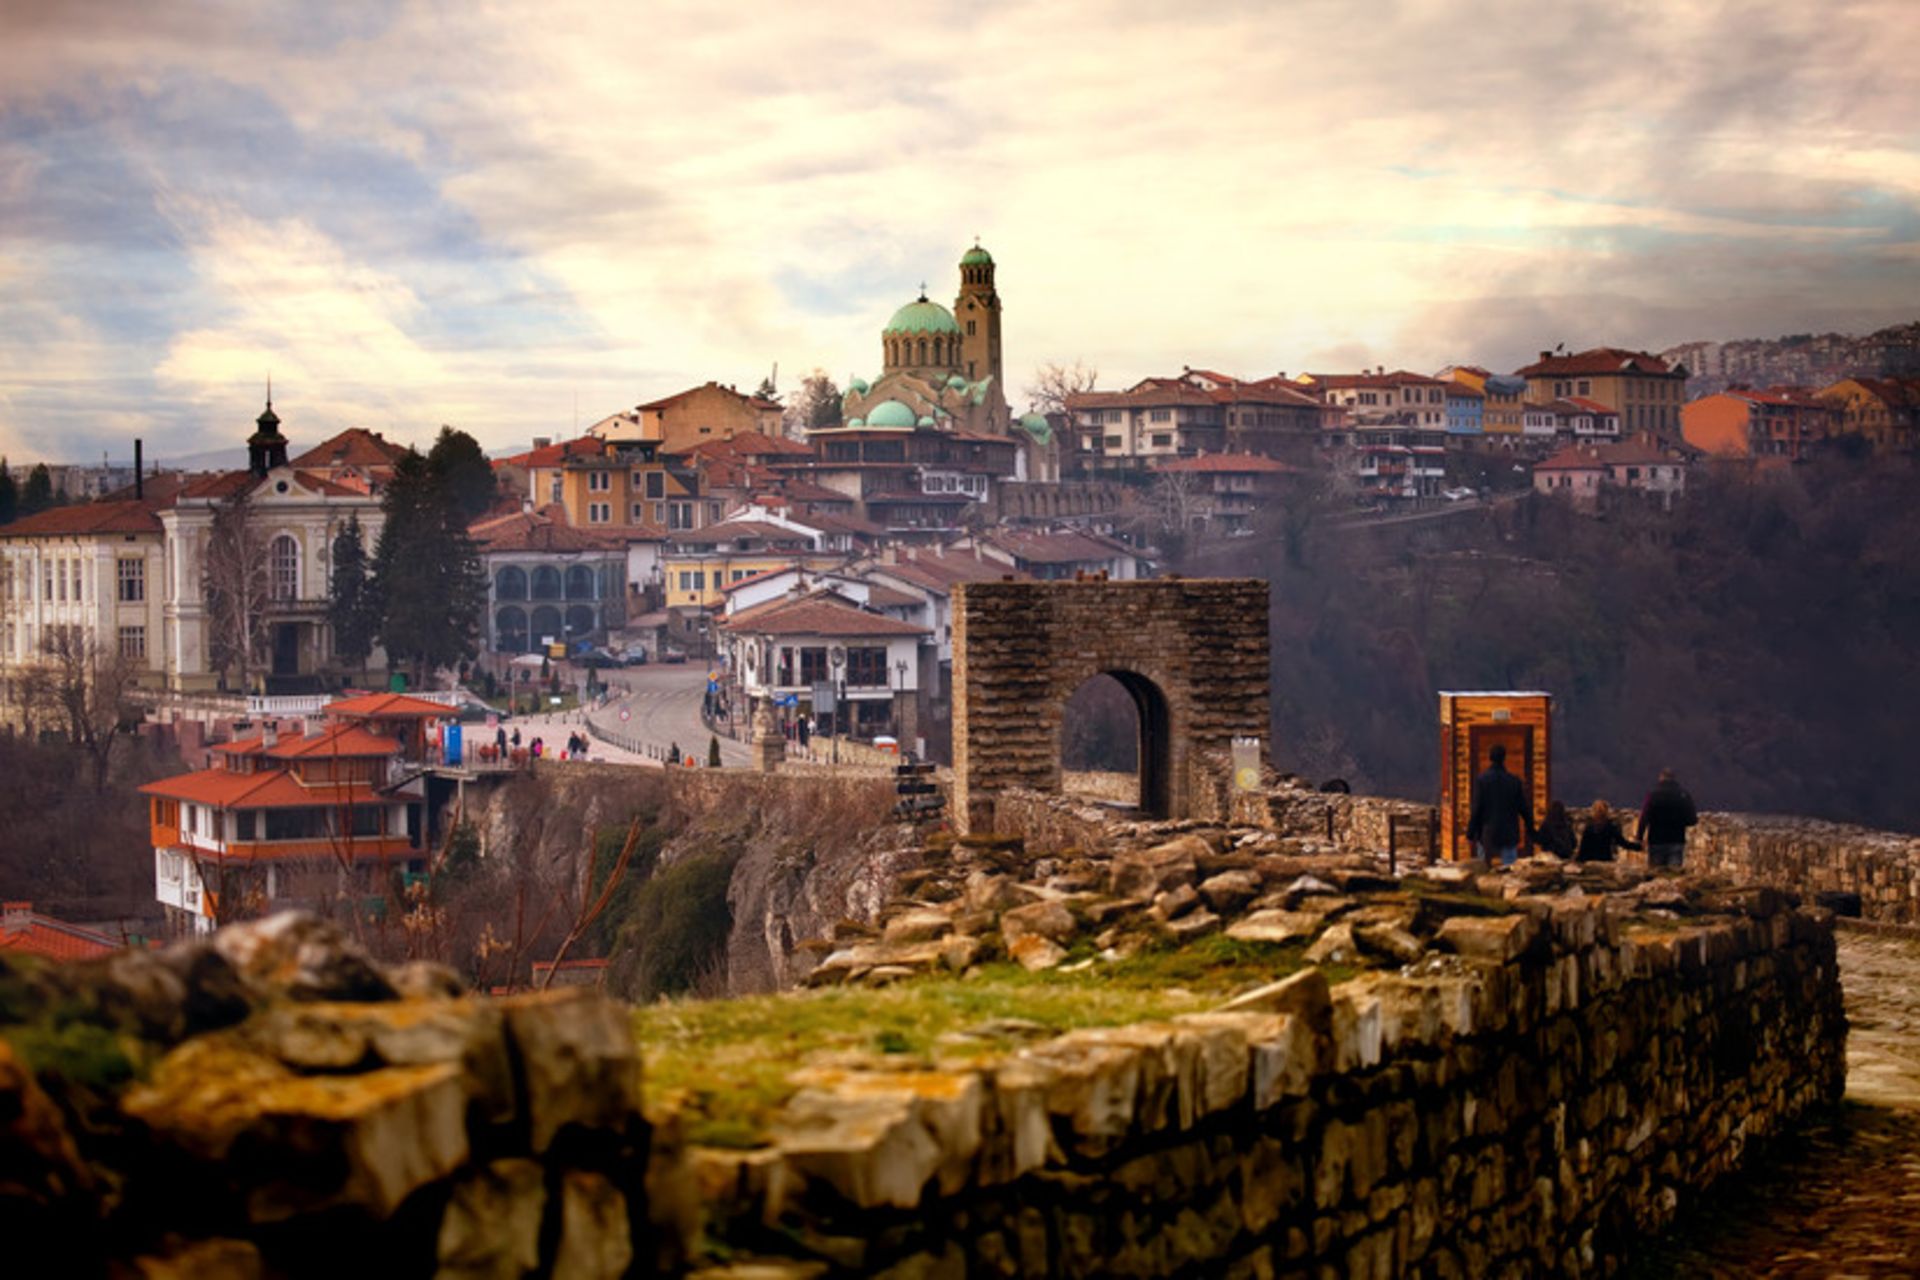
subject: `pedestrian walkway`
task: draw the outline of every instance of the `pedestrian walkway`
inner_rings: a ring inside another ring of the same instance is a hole
[[[1849,1022],[1847,1099],[1838,1116],[1774,1145],[1743,1175],[1734,1176],[1689,1213],[1671,1236],[1649,1247],[1625,1272],[1635,1280],[1676,1277],[1910,1277],[1920,1273],[1920,1069],[1920,939],[1844,929],[1839,933],[1839,960]]]

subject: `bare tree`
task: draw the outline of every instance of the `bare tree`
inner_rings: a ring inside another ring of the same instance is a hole
[[[789,400],[783,412],[783,426],[786,436],[803,440],[808,430],[834,427],[842,424],[842,391],[823,370],[817,369],[803,378]]]
[[[209,659],[224,683],[228,671],[237,666],[242,688],[246,688],[255,666],[263,665],[269,630],[268,606],[271,595],[270,568],[264,538],[253,523],[250,499],[243,489],[215,509],[204,561],[204,589],[209,618]]]
[[[1205,493],[1192,472],[1163,470],[1156,475],[1151,492],[1151,505],[1153,524],[1159,535],[1172,543],[1192,535],[1204,524],[1208,506]]]
[[[1071,366],[1054,363],[1043,364],[1036,370],[1032,382],[1024,389],[1032,411],[1045,414],[1066,412],[1069,397],[1094,390],[1098,380],[1098,370],[1076,358]]]
[[[89,759],[96,792],[104,792],[112,756],[122,730],[138,723],[140,712],[129,697],[137,681],[138,663],[113,649],[105,649],[80,627],[56,626],[45,629],[40,647],[41,661],[22,677],[22,700],[36,709],[41,724],[60,726],[71,745]]]

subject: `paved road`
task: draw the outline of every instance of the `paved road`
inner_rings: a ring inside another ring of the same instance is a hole
[[[651,752],[663,755],[674,745],[704,761],[711,731],[701,722],[700,711],[706,687],[707,667],[691,664],[656,664],[604,672],[614,695],[606,705],[589,713],[602,741],[626,749],[630,759],[649,759]],[[744,766],[750,761],[747,745],[719,736],[723,765]]]
[[[1840,935],[1840,967],[1850,1023],[1847,1101],[1839,1118],[1787,1141],[1750,1174],[1738,1178],[1677,1233],[1628,1270],[1631,1277],[1911,1277],[1920,1274],[1920,940],[1844,930]]]

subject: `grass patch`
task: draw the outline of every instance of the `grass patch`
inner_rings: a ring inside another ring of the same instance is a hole
[[[926,977],[883,988],[837,988],[726,1000],[664,1002],[636,1009],[634,1017],[645,1060],[643,1080],[649,1110],[679,1112],[692,1141],[711,1146],[750,1147],[763,1143],[766,1122],[791,1094],[790,1072],[825,1055],[855,1053],[896,1058],[902,1067],[993,1056],[1040,1038],[1082,1028],[1124,1025],[1213,1008],[1238,991],[1278,979],[1302,967],[1301,946],[1242,942],[1214,934],[1183,947],[1148,950],[1125,959],[1068,972],[1030,973],[1011,963],[985,965],[964,977]],[[1342,981],[1349,972],[1328,970],[1329,981]]]

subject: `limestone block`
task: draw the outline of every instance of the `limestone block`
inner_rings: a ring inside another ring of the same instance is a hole
[[[990,1072],[989,1112],[979,1164],[979,1179],[986,1185],[1012,1181],[1045,1165],[1053,1148],[1047,1096],[1054,1074],[1038,1060],[1018,1058],[997,1064]]]
[[[1343,984],[1333,992],[1332,1022],[1333,1070],[1343,1073],[1379,1065],[1384,1047],[1383,1017],[1380,998],[1371,990],[1371,984],[1356,981]]]
[[[1009,946],[1025,937],[1036,937],[1057,943],[1064,943],[1072,938],[1078,930],[1078,924],[1069,908],[1057,900],[1036,902],[1004,912],[999,920],[1002,933]]]
[[[458,1180],[439,1225],[436,1280],[518,1280],[539,1265],[539,1234],[546,1196],[541,1166],[527,1159],[498,1159]]]
[[[244,1038],[258,1049],[300,1072],[332,1072],[371,1066],[410,1066],[440,1063],[460,1064],[484,1119],[500,1123],[512,1118],[516,1104],[501,1012],[492,1002],[468,998],[362,1003],[318,1001],[272,1007],[246,1025]]]
[[[1538,935],[1539,926],[1529,914],[1516,913],[1502,916],[1454,916],[1443,923],[1436,939],[1439,945],[1459,954],[1503,962],[1516,958],[1530,947]]]
[[[1257,896],[1261,889],[1261,879],[1255,872],[1248,870],[1228,870],[1210,877],[1199,884],[1199,893],[1211,909],[1223,915],[1230,915],[1241,910]]]
[[[256,991],[265,996],[282,995],[295,999],[383,1000],[396,998],[392,985],[364,950],[334,925],[305,911],[286,911],[259,920],[226,926],[213,935],[212,948]]]
[[[1066,949],[1046,938],[1035,934],[1026,934],[1008,943],[1008,952],[1021,966],[1029,971],[1039,971],[1058,967],[1067,957]]]
[[[1240,941],[1282,943],[1297,941],[1314,936],[1319,931],[1322,916],[1311,912],[1270,909],[1257,911],[1228,925],[1226,930],[1227,936]]]
[[[543,1153],[561,1129],[574,1124],[589,1129],[624,1130],[639,1109],[640,1061],[625,1008],[588,990],[574,989],[505,997],[498,1000],[520,1069],[531,1150]]]
[[[1350,964],[1357,958],[1358,946],[1351,926],[1343,922],[1336,922],[1328,927],[1305,952],[1304,957],[1310,964]]]
[[[929,908],[907,910],[887,921],[882,933],[886,943],[897,945],[934,941],[943,938],[954,930],[953,918],[949,913]]]
[[[1090,1031],[1072,1032],[1022,1055],[1037,1058],[1051,1074],[1047,1092],[1047,1107],[1090,1152],[1103,1152],[1126,1136],[1132,1128],[1140,1083],[1140,1055],[1135,1049],[1106,1042]]]
[[[1197,859],[1211,854],[1211,847],[1202,839],[1193,835],[1185,835],[1142,852],[1125,854],[1115,857],[1109,868],[1109,892],[1116,897],[1152,897],[1158,893],[1184,885],[1191,886],[1197,878]]]
[[[571,1169],[562,1176],[560,1230],[552,1271],[553,1280],[616,1280],[625,1275],[634,1258],[626,1197],[607,1179],[598,1174]]]

